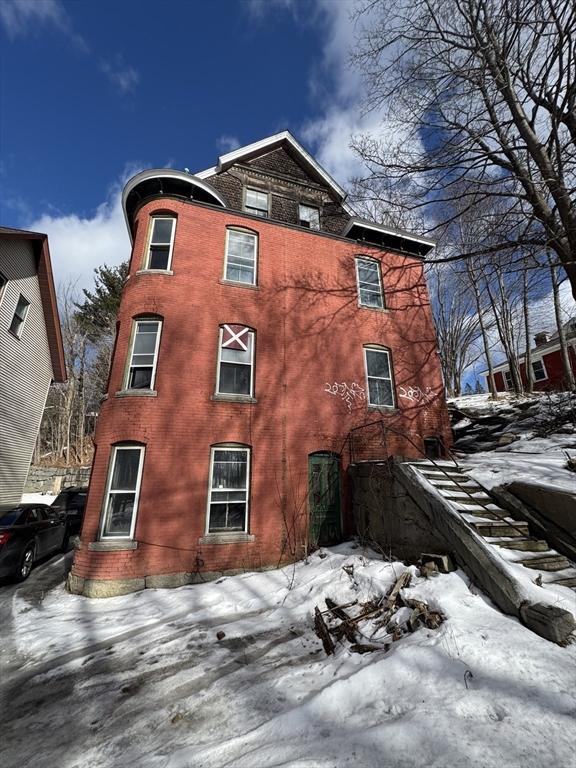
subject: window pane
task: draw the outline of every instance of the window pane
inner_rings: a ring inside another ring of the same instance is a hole
[[[138,329],[135,337],[133,350],[135,354],[154,354],[156,345],[158,323],[156,324],[153,332],[148,332],[143,329],[141,324],[138,324]]]
[[[131,449],[117,449],[115,456],[115,465],[110,490],[135,490],[137,481],[138,472],[141,450],[137,448]]]
[[[148,269],[168,269],[169,251],[169,246],[150,246]]]
[[[237,255],[242,257],[245,259],[253,259],[255,246],[255,237],[251,234],[230,230],[229,229],[228,252],[229,255]]]
[[[210,514],[209,531],[221,530],[226,528],[226,504],[210,504]]]
[[[221,502],[219,503],[230,502],[246,502],[246,490],[238,491],[230,491],[212,490],[212,502],[214,503]]]
[[[221,349],[221,359],[226,362],[243,363],[250,366],[251,360],[251,339],[249,335],[248,348],[247,350],[239,350],[226,347]]]
[[[268,210],[268,194],[266,193],[250,189],[246,189],[246,207],[258,209],[267,212]]]
[[[170,244],[172,235],[172,231],[174,220],[172,219],[155,219],[154,222],[152,237],[150,242],[157,244]]]
[[[210,504],[210,511],[209,532],[223,530],[234,530],[241,531],[245,529],[246,506],[245,502],[240,504]]]
[[[103,533],[105,535],[130,535],[131,524],[135,498],[135,493],[121,493],[111,494],[109,498],[106,517],[105,526]]]
[[[358,261],[358,275],[361,282],[372,284],[377,288],[379,284],[379,272],[377,264],[375,262],[363,261]]]
[[[251,366],[222,362],[220,368],[219,392],[223,394],[243,394],[250,395]]]
[[[241,489],[246,488],[247,472],[247,456],[245,451],[234,451],[216,450],[214,454],[212,482],[212,487],[216,489],[220,488],[231,489]]]
[[[152,367],[144,367],[142,368],[131,368],[130,375],[128,384],[128,388],[133,389],[150,389],[152,381]]]
[[[312,229],[319,229],[320,221],[319,214],[319,210],[313,206],[299,205],[299,217],[301,222],[307,222]]]
[[[378,292],[370,291],[372,290],[360,289],[360,303],[365,306],[383,308],[383,302],[381,294]]]
[[[366,350],[367,370],[369,376],[377,376],[379,377],[390,378],[390,373],[388,353],[384,351],[370,350]]]
[[[391,383],[389,380],[368,378],[369,394],[369,403],[376,405],[385,405],[392,406],[393,404]]]

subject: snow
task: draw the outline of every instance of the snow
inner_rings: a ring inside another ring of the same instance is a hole
[[[21,503],[39,503],[51,505],[57,496],[53,494],[43,493],[24,493],[21,499]]]
[[[576,644],[561,649],[528,631],[516,620],[500,613],[459,571],[425,580],[412,568],[412,584],[404,593],[442,612],[447,620],[436,630],[421,629],[391,645],[390,650],[363,655],[351,654],[347,643],[338,646],[335,655],[327,658],[312,628],[314,607],[328,596],[340,604],[385,594],[405,568],[349,544],[316,553],[307,561],[279,570],[247,574],[174,590],[152,590],[101,601],[68,595],[60,585],[34,601],[22,587],[13,592],[10,604],[11,641],[15,644],[1,682],[6,699],[2,729],[2,768],[43,765],[156,768],[332,768],[336,766],[410,768],[422,766],[479,768],[573,766],[576,735]],[[226,633],[221,642],[216,639],[217,630]]]
[[[495,401],[488,395],[463,396],[449,401],[467,416],[454,423],[455,431],[467,429],[477,418],[481,426],[483,418],[497,416],[503,418],[503,426],[493,433],[491,450],[467,453],[459,458],[459,462],[472,478],[488,490],[496,486],[518,481],[533,483],[543,487],[576,493],[576,474],[566,468],[567,456],[576,456],[576,426],[573,422],[576,405],[576,397],[570,393],[543,393],[519,398],[503,394]],[[499,445],[498,440],[504,432],[514,436],[516,440],[508,445]],[[488,439],[485,433],[480,435],[478,442],[484,447]],[[560,423],[562,411],[566,414],[566,423]],[[468,443],[468,451],[475,446]]]

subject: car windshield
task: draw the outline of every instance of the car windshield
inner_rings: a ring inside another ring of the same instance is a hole
[[[23,524],[24,520],[25,512],[22,508],[16,508],[5,513],[0,516],[0,527],[5,527],[14,525]]]

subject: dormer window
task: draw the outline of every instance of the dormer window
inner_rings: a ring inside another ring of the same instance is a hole
[[[316,207],[300,204],[299,207],[299,225],[305,227],[315,230],[320,230],[320,213],[318,208]]]
[[[253,215],[264,217],[269,217],[269,196],[267,192],[247,188],[245,195],[245,211]]]

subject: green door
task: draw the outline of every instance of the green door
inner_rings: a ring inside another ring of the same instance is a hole
[[[309,455],[308,461],[310,526],[310,546],[323,546],[338,543],[341,539],[341,503],[340,480],[340,459],[338,455],[331,453],[317,453]]]

